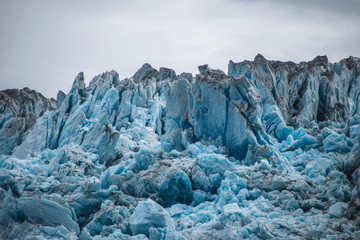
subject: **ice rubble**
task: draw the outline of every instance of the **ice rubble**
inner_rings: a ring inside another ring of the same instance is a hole
[[[320,239],[355,238],[360,235],[360,66],[360,59],[353,57],[331,64],[325,56],[317,57],[313,61],[300,63],[269,61],[259,54],[254,60],[237,63],[230,61],[228,74],[204,65],[199,67],[200,74],[194,77],[186,72],[178,75],[171,69],[162,68],[155,70],[148,64],[144,64],[133,77],[121,81],[115,71],[99,74],[86,87],[83,73],[77,76],[69,93],[58,92],[56,111],[54,101],[49,101],[34,92],[35,100],[27,104],[24,111],[19,108],[27,97],[21,92],[15,97],[1,95],[0,155],[0,238],[11,239],[240,239]],[[24,122],[31,122],[24,129]]]

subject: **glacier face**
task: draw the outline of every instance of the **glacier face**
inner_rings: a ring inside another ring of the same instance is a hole
[[[0,94],[0,238],[9,239],[32,237],[36,239],[266,239],[319,239],[356,238],[360,233],[360,59],[353,57],[331,64],[325,56],[316,57],[313,61],[299,63],[270,61],[258,54],[254,60],[239,63],[229,62],[228,74],[205,65],[199,66],[200,74],[183,73],[179,75],[167,68],[154,69],[146,63],[130,78],[121,80],[115,71],[106,72],[93,78],[86,87],[83,73],[78,74],[68,95],[59,92],[57,102],[45,99],[39,94],[32,92],[31,102],[23,93],[13,96]]]

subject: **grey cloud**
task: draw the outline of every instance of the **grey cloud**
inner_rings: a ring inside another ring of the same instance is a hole
[[[360,40],[359,27],[359,16],[354,13],[358,5],[351,7],[351,1],[340,1],[343,5],[333,1],[287,1],[283,0],[251,1],[218,0],[182,1],[166,0],[154,1],[139,0],[113,1],[98,1],[92,0],[66,1],[8,1],[0,0],[0,88],[21,88],[27,86],[44,93],[48,96],[56,96],[57,90],[68,91],[75,74],[84,70],[87,83],[97,74],[107,70],[117,70],[122,78],[131,76],[144,62],[148,62],[156,68],[163,66],[173,68],[178,74],[184,71],[197,73],[197,66],[206,63],[213,67],[226,71],[228,60],[240,61],[253,58],[258,52],[270,59],[289,60],[293,61],[310,60],[319,54],[328,54],[330,61],[337,61],[350,55],[360,55],[358,44]]]
[[[243,4],[265,4],[272,8],[288,9],[289,10],[300,13],[308,12],[313,13],[319,13],[326,12],[335,16],[360,18],[360,1],[356,0],[255,0],[251,1],[245,0],[228,0],[229,2]]]

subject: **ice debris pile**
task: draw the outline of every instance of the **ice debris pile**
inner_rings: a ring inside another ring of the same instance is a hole
[[[329,63],[325,56],[316,57],[313,61],[300,63],[269,61],[259,54],[255,60],[229,64],[228,74],[204,65],[199,67],[200,74],[183,73],[179,75],[167,68],[154,69],[145,63],[132,78],[121,80],[115,70],[96,76],[86,87],[83,73],[77,75],[69,94],[59,92],[56,103],[26,89],[9,95],[2,91],[0,96],[0,238],[8,239],[246,239],[356,239],[360,234],[360,58],[351,57],[336,63]]]

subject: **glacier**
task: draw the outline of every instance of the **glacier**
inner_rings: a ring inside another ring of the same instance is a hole
[[[86,85],[83,72],[77,75],[68,94],[59,91],[56,99],[47,99],[40,94],[27,88],[0,91],[0,239],[178,239],[357,239],[360,234],[360,59],[355,57],[346,58],[337,63],[330,63],[325,55],[308,62],[293,63],[268,60],[259,54],[253,61],[229,62],[227,73],[204,65],[199,66],[199,74],[183,73],[177,75],[174,70],[166,68],[155,69],[147,62],[132,77],[121,80],[115,71],[109,71],[96,76]]]

